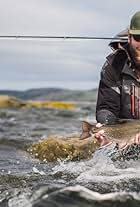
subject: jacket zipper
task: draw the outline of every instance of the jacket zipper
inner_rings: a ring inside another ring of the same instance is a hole
[[[135,87],[134,83],[132,83],[131,88],[131,113],[133,118],[135,118]]]

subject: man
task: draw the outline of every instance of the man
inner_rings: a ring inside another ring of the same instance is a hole
[[[116,122],[118,118],[129,119],[140,119],[140,10],[133,15],[131,20],[130,25],[128,32],[128,42],[122,45],[115,49],[113,53],[108,56],[106,61],[102,69],[101,73],[101,77],[99,85],[98,96],[96,110],[96,118],[98,123],[104,124],[111,124]],[[140,136],[138,133],[133,141],[140,144]],[[102,136],[103,132],[102,130],[97,134],[96,138],[101,138],[104,140]],[[102,125],[98,124],[96,125],[100,127]]]

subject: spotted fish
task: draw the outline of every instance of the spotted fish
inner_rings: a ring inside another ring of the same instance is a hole
[[[98,128],[97,129],[96,124],[91,124],[85,121],[82,122],[82,133],[80,137],[80,139],[84,139],[88,138],[92,136],[94,137],[95,133],[96,133],[102,129],[104,130],[104,136],[111,141],[118,142],[116,143],[121,142],[123,141],[128,142],[133,138],[134,138],[137,133],[140,133],[140,120],[119,120],[116,124],[112,125],[104,125],[100,128]]]
[[[139,160],[140,158],[140,146],[137,144],[133,143],[132,144],[130,140],[135,137],[136,133],[140,133],[140,120],[119,120],[117,124],[111,125],[105,125],[100,128],[98,128],[97,129],[96,124],[91,124],[85,121],[82,122],[82,133],[80,139],[85,139],[90,137],[94,137],[95,133],[96,133],[103,128],[104,132],[103,136],[107,137],[106,138],[112,142],[116,143],[115,147],[110,155],[111,159],[114,161]],[[124,142],[128,143],[128,147],[126,149],[120,150],[118,146],[119,146],[119,142]]]

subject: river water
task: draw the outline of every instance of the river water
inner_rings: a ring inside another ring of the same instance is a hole
[[[27,151],[27,148],[40,140],[44,140],[50,135],[59,135],[63,136],[81,132],[81,120],[92,118],[94,121],[94,109],[89,105],[80,108],[76,111],[32,109],[2,109],[0,112],[0,206],[16,207],[29,206],[49,206],[47,207],[71,206],[75,207],[82,206],[140,206],[140,160],[135,161],[113,162],[108,155],[111,149],[111,146],[97,151],[90,160],[73,161],[62,161],[58,160],[57,162],[45,163],[33,158]],[[53,201],[57,198],[55,196],[62,195],[59,190],[64,190],[71,185],[79,191],[83,191],[86,196],[85,190],[89,190],[88,195],[90,198],[81,197],[77,194],[76,199],[72,198],[75,203],[71,203],[67,193],[67,198],[58,199],[56,203],[49,201],[47,199],[51,197]],[[93,200],[97,199],[95,195],[94,196],[89,193],[99,193],[101,201],[93,204]],[[44,194],[47,194],[46,203],[47,204],[42,203],[41,198]],[[107,197],[108,195],[108,203],[102,203]]]

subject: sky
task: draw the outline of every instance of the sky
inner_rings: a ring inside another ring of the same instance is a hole
[[[92,89],[98,87],[101,68],[107,55],[112,52],[108,46],[109,40],[66,40],[62,39],[44,40],[33,40],[29,39],[24,40],[16,39],[0,39],[0,89],[21,90],[25,90],[33,88],[56,87],[60,88],[77,89]],[[69,36],[85,36],[108,37],[112,37],[129,26],[129,23],[132,16],[136,11],[140,10],[140,0],[97,0],[99,1],[91,0],[0,0],[0,35],[36,35]]]

